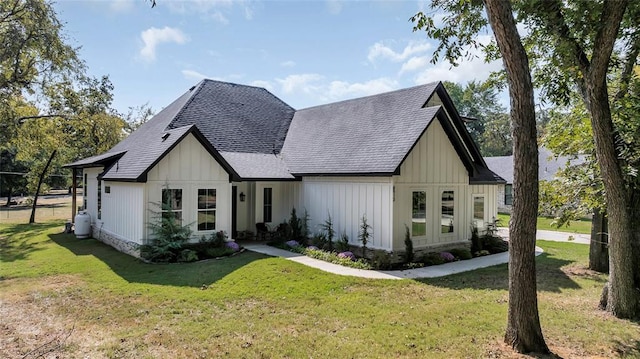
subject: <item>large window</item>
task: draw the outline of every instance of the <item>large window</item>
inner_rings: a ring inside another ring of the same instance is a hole
[[[454,233],[454,191],[442,191],[441,208],[441,233]]]
[[[485,212],[484,203],[484,196],[474,196],[473,199],[473,220],[476,227],[481,228],[479,227],[484,227],[484,216]]]
[[[173,215],[175,219],[181,223],[182,221],[182,189],[168,189],[164,188],[166,189],[162,189],[162,217],[167,218],[171,215]]]
[[[198,231],[202,231],[215,230],[216,218],[216,189],[198,189],[198,196],[197,219],[197,225]]]
[[[411,232],[414,237],[422,236],[426,236],[426,192],[422,191],[414,191],[412,194],[412,230]]]
[[[267,223],[268,222],[272,222],[272,205],[273,207],[272,198],[272,188],[264,188],[263,191],[263,222]]]
[[[505,184],[505,192],[504,201],[505,205],[513,205],[513,189],[511,184],[507,184],[506,186]]]

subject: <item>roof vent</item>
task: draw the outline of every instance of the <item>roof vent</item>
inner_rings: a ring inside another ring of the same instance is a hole
[[[164,133],[162,136],[162,141],[164,142],[170,135],[170,133]]]
[[[189,91],[193,91],[196,87],[195,85],[193,86],[189,89]]]

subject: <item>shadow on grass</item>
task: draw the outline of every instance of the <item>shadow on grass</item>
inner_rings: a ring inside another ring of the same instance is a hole
[[[480,269],[470,272],[457,274],[441,278],[425,279],[421,279],[417,281],[433,285],[453,289],[466,289],[470,288],[475,289],[508,290],[508,267],[506,263],[501,265]],[[563,267],[573,263],[573,261],[557,258],[547,253],[544,253],[536,257],[537,287],[538,291],[559,292],[564,289],[576,289],[581,287],[562,270]]]
[[[69,234],[54,234],[49,236],[51,240],[70,251],[77,256],[93,256],[107,265],[116,274],[130,283],[138,283],[179,286],[199,287],[217,282],[229,274],[257,260],[269,257],[249,251],[245,251],[236,255],[220,259],[213,259],[190,263],[154,264],[148,264],[128,255],[124,254],[105,244],[94,239],[88,239],[80,240]]]
[[[629,343],[624,343],[618,340],[613,340],[614,346],[614,350],[618,356],[623,357],[640,357],[640,340],[633,340]]]
[[[5,262],[12,262],[18,260],[23,260],[27,258],[29,254],[42,249],[41,242],[35,242],[31,239],[40,235],[44,232],[58,226],[62,227],[62,222],[58,221],[53,222],[29,224],[15,224],[3,225],[0,235],[0,261]]]

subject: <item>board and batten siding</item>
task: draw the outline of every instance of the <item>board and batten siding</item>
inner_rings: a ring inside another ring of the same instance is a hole
[[[301,205],[301,183],[296,181],[288,181],[284,182],[255,182],[254,190],[251,197],[255,203],[254,212],[255,216],[254,218],[256,222],[264,222],[264,188],[272,188],[272,218],[270,222],[267,222],[272,228],[283,222],[289,220],[291,211],[295,207],[299,217],[303,216],[304,210]],[[255,231],[255,223],[253,229]]]
[[[390,177],[347,177],[339,178],[317,177],[303,178],[303,203],[310,216],[310,230],[313,235],[320,231],[320,225],[331,215],[337,240],[344,231],[349,237],[349,243],[355,245],[361,245],[358,240],[359,229],[363,215],[366,215],[368,224],[372,227],[370,241],[366,247],[388,250],[392,250],[392,223],[393,211],[392,207],[393,195],[393,185]]]
[[[474,196],[484,196],[484,222],[482,226],[478,226],[480,230],[485,229],[487,224],[497,218],[498,211],[497,194],[499,185],[470,185],[470,196],[472,201]],[[469,216],[469,224],[473,218],[473,201],[472,203]],[[503,226],[508,226],[508,223],[502,223]],[[470,232],[469,235],[470,238]]]
[[[92,167],[83,169],[83,181],[86,174],[87,180],[86,188],[83,189],[83,193],[87,200],[87,208],[82,209],[90,215],[92,224],[96,224],[98,211],[97,208],[97,197],[98,182],[97,178],[99,174],[103,172],[103,167]]]
[[[133,183],[102,181],[102,209],[101,222],[97,228],[106,231],[120,239],[124,239],[139,244],[143,244],[144,236],[145,220],[144,216],[145,208],[145,185],[142,183]],[[106,192],[108,186],[109,193]]]
[[[400,175],[393,177],[395,188],[395,200],[393,204],[393,250],[404,250],[405,225],[412,229],[412,192],[417,191],[424,191],[426,195],[426,235],[420,237],[412,236],[416,248],[459,242],[467,239],[470,215],[469,180],[469,175],[467,171],[439,121],[434,120],[419,140],[400,167]],[[454,233],[441,233],[441,215],[442,191],[454,191]]]
[[[231,236],[231,193],[232,185],[229,179],[229,175],[225,170],[210,154],[193,135],[189,134],[177,145],[159,162],[148,172],[146,185],[145,222],[145,238],[150,236],[148,225],[155,217],[154,211],[159,211],[162,198],[162,189],[167,187],[171,189],[182,189],[182,212],[183,224],[189,224],[193,231],[193,238],[198,239],[203,235],[210,235],[213,231],[197,231],[197,211],[198,189],[216,189],[216,218],[215,231],[226,231]]]

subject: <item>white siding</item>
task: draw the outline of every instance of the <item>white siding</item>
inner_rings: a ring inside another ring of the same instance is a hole
[[[113,182],[103,181],[102,186],[102,219],[98,227],[120,238],[143,245],[145,221],[144,213],[145,203],[145,185],[142,183],[135,183]],[[110,193],[106,193],[106,186],[110,187]]]
[[[497,218],[498,211],[497,194],[499,185],[470,185],[470,198],[472,199],[474,195],[483,195],[485,203],[485,212],[484,217],[485,227],[487,222],[493,221],[494,218]],[[473,217],[473,203],[471,206],[470,221]],[[470,238],[470,232],[469,235]]]
[[[320,230],[319,225],[325,221],[330,213],[333,221],[335,231],[338,236],[345,230],[352,245],[361,245],[358,241],[358,232],[362,217],[366,215],[368,224],[372,226],[372,237],[368,247],[388,250],[392,250],[392,206],[393,190],[391,178],[364,177],[340,178],[315,177],[303,179],[303,203],[310,216],[310,232],[315,233]]]
[[[272,221],[267,223],[273,227],[284,221],[288,221],[292,208],[296,208],[298,215],[300,215],[304,212],[304,208],[301,208],[301,186],[300,182],[294,181],[289,182],[256,182],[254,192],[252,193],[254,201],[255,222],[264,222],[263,212],[264,205],[264,188],[272,188]],[[253,230],[255,230],[255,223],[253,223]]]
[[[212,188],[216,190],[216,224],[215,231],[225,230],[231,236],[231,195],[232,185],[229,180],[229,175],[192,135],[188,135],[148,173],[146,188],[146,198],[145,223],[149,223],[154,217],[153,211],[158,211],[160,208],[162,189],[166,187],[173,189],[182,189],[183,203],[183,224],[190,224],[193,231],[194,239],[198,239],[203,235],[209,235],[213,231],[197,231],[197,199],[198,189]],[[149,229],[145,228],[145,237],[150,237]]]
[[[97,178],[99,174],[103,171],[103,167],[98,167],[96,168],[85,168],[83,171],[83,177],[85,173],[87,176],[87,188],[83,189],[83,193],[85,193],[87,198],[87,208],[85,209],[91,217],[91,222],[95,224],[96,223],[98,210],[97,205],[97,194],[98,182]]]
[[[439,121],[434,121],[420,139],[400,167],[400,176],[395,177],[396,183],[405,183],[409,184],[413,183],[448,184],[464,184],[468,183],[468,173],[453,146],[450,142]]]

